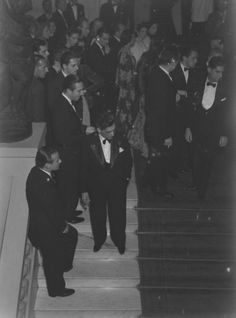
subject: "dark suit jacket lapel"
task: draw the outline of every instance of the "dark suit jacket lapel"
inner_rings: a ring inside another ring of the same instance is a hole
[[[75,112],[72,106],[64,96],[62,95],[65,101],[66,105],[67,106],[69,111],[72,113],[73,113],[74,117],[75,115],[80,122],[80,118],[78,113],[77,112],[76,110]],[[76,108],[74,105],[75,109],[76,109]]]
[[[115,141],[114,138],[111,143],[111,156],[110,163],[112,168],[114,164],[114,163],[117,158],[119,153],[119,149],[118,145]]]
[[[103,166],[104,166],[105,162],[105,158],[103,152],[100,140],[98,135],[95,135],[93,139],[90,142],[90,147],[98,162]]]

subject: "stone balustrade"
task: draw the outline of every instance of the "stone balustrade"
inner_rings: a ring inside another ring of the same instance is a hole
[[[34,164],[34,160],[38,147],[42,146],[44,142],[45,124],[41,123],[33,124],[33,134],[31,137],[19,142],[11,143],[1,143],[0,146],[0,253],[0,318],[22,318],[33,317],[30,313],[35,297],[36,286],[35,273],[37,266],[35,266],[36,258],[36,251],[31,245],[27,238],[28,216],[28,208],[25,195],[25,184],[27,176],[31,168]]]

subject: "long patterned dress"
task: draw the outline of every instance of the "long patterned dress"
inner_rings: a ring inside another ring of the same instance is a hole
[[[136,71],[136,61],[134,57],[131,52],[131,48],[132,44],[130,43],[123,47],[120,53],[120,57],[119,64],[117,70],[116,83],[118,87],[119,91],[117,105],[117,129],[121,134],[126,135],[129,130],[132,126],[134,118],[134,105],[135,101]]]

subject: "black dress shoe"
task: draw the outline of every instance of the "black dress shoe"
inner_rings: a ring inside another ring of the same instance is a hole
[[[83,212],[83,210],[75,210],[74,212],[74,216],[78,216],[82,214]]]
[[[74,224],[83,222],[84,220],[84,218],[82,217],[75,216],[71,217],[68,221],[68,223]]]
[[[97,252],[101,249],[102,245],[97,245],[95,244],[93,248],[93,252]]]
[[[55,293],[50,293],[49,296],[52,297],[66,297],[71,295],[75,293],[75,290],[73,289],[65,288],[65,289],[59,292]]]
[[[123,255],[125,252],[125,247],[123,246],[121,247],[117,247],[119,252],[119,254]]]

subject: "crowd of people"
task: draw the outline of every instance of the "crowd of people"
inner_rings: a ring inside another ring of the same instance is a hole
[[[54,13],[51,0],[42,0],[43,15],[31,21],[29,28],[34,44],[34,73],[29,92],[27,105],[28,115],[32,122],[46,122],[47,127],[46,146],[38,151],[36,158],[36,165],[30,173],[27,183],[27,197],[30,209],[30,238],[34,245],[40,249],[43,258],[49,296],[68,296],[75,291],[66,289],[62,273],[72,268],[73,256],[77,238],[73,228],[67,224],[82,222],[81,212],[76,210],[79,198],[83,207],[90,203],[90,217],[94,242],[94,252],[99,252],[107,237],[106,222],[108,213],[111,237],[120,254],[125,253],[126,199],[126,191],[132,164],[130,147],[140,152],[146,159],[147,164],[143,182],[156,195],[169,199],[174,195],[168,191],[168,178],[188,170],[192,170],[192,184],[187,188],[197,192],[199,199],[205,199],[212,165],[217,149],[227,145],[229,132],[228,116],[230,112],[229,97],[225,80],[230,71],[225,62],[226,54],[222,34],[215,34],[216,28],[211,27],[215,20],[209,15],[209,24],[204,25],[206,32],[193,23],[191,36],[183,38],[168,36],[168,32],[159,32],[158,19],[141,23],[133,30],[129,12],[124,3],[118,0],[111,0],[101,6],[99,17],[89,23],[83,6],[75,0],[56,0]],[[217,0],[213,15],[227,11],[227,1]],[[64,259],[61,268],[57,268],[60,258]],[[50,246],[46,243],[53,237]],[[69,255],[65,255],[66,249],[70,251]],[[60,214],[61,222],[56,215]]]

